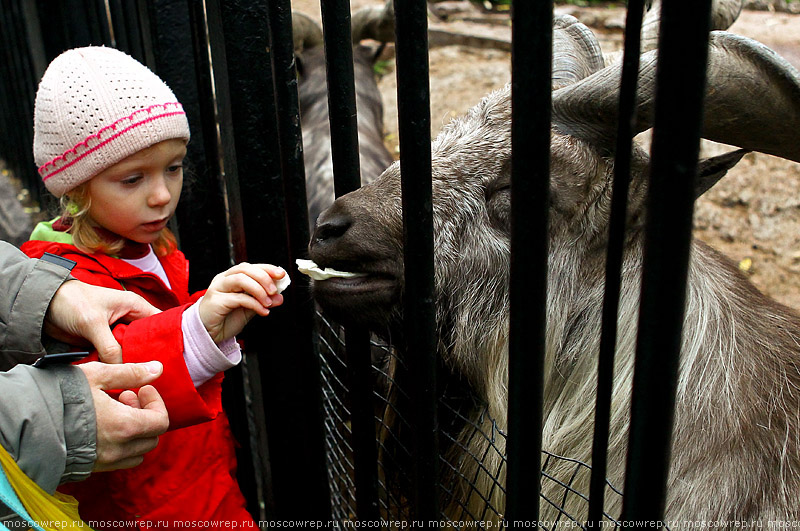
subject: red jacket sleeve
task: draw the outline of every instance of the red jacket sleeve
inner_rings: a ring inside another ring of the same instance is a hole
[[[152,384],[158,391],[164,400],[170,418],[170,429],[181,428],[214,419],[222,412],[221,394],[222,373],[195,389],[183,357],[183,339],[181,331],[182,314],[188,305],[184,305],[126,324],[120,324],[114,327],[113,334],[122,347],[123,362],[145,362],[153,360],[159,360],[164,366],[163,374]],[[86,361],[96,360],[96,354],[92,354]]]

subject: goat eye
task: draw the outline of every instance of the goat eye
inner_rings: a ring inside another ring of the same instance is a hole
[[[490,221],[493,227],[506,233],[510,233],[510,209],[511,207],[510,184],[509,180],[504,182],[496,182],[491,186],[487,187],[486,191],[487,209]]]
[[[488,184],[485,190],[485,196],[487,201],[490,201],[495,195],[500,194],[507,195],[510,191],[511,186],[510,179],[506,178],[500,178]]]

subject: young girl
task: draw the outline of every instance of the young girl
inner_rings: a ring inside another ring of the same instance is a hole
[[[147,68],[120,51],[102,47],[88,47],[66,51],[50,64],[40,83],[36,98],[34,124],[34,155],[47,189],[61,199],[65,213],[53,222],[39,224],[22,250],[34,258],[49,252],[74,261],[73,276],[88,283],[137,292],[163,312],[113,329],[122,349],[122,360],[101,360],[106,362],[160,360],[165,372],[154,384],[164,399],[170,418],[170,431],[161,437],[157,448],[146,455],[142,465],[128,470],[95,473],[86,481],[61,488],[78,499],[82,518],[102,526],[123,528],[174,525],[175,519],[186,523],[214,521],[254,526],[235,478],[234,442],[220,401],[222,372],[240,362],[241,355],[234,337],[255,314],[264,315],[283,302],[275,283],[286,275],[281,268],[263,264],[239,264],[216,276],[205,293],[188,295],[188,263],[166,226],[176,209],[182,185],[182,163],[190,135],[186,116],[169,87]]]

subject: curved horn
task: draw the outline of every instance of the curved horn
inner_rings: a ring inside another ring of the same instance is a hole
[[[800,129],[800,75],[794,67],[767,47],[751,39],[716,30],[710,35],[704,117],[703,137],[711,140],[773,155],[800,162],[800,143],[796,134]],[[566,133],[594,142],[610,150],[614,143],[621,66],[616,63],[581,81],[553,92],[553,126]],[[636,134],[652,126],[656,63],[656,50],[643,54],[640,68]]]
[[[553,33],[552,85],[553,89],[564,87],[582,79],[600,70],[605,66],[599,44],[593,32],[574,17],[569,15],[562,15],[554,18]]]
[[[393,0],[387,0],[386,4],[382,7],[376,6],[368,6],[360,9],[353,14],[351,20],[351,32],[353,44],[356,44],[365,39],[371,39],[383,42],[393,42],[395,37],[394,32],[394,13]]]
[[[712,4],[711,23],[710,30],[726,30],[736,21],[740,14],[745,0],[713,0]],[[642,23],[641,49],[642,53],[656,49],[658,44],[659,27],[661,8],[661,0],[655,0],[647,12]]]
[[[322,31],[318,24],[312,19],[306,15],[296,11],[292,11],[292,26],[294,50],[298,52],[318,46],[323,43],[323,36]]]

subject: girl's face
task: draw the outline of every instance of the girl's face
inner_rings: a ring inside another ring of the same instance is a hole
[[[88,181],[87,193],[91,203],[88,214],[100,226],[120,236],[139,243],[151,243],[157,240],[160,233],[174,213],[179,199],[183,179],[182,162],[186,153],[186,142],[181,139],[171,139],[153,145],[132,155],[103,171]]]

